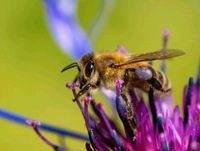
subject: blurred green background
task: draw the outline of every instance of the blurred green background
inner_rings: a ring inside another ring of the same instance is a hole
[[[72,61],[69,57],[62,53],[49,34],[44,17],[42,2],[38,0],[29,1],[24,0],[18,1],[1,1],[0,10],[0,85],[0,107],[41,121],[86,134],[84,122],[80,112],[75,104],[71,101],[72,97],[71,92],[65,88],[65,83],[72,80],[75,74],[75,70],[62,74],[59,72],[64,66]],[[170,32],[169,48],[176,48],[185,50],[186,55],[168,62],[167,70],[169,78],[171,79],[174,92],[174,99],[176,104],[180,104],[182,99],[182,87],[187,83],[189,75],[196,78],[197,68],[200,56],[200,1],[194,0],[116,0],[112,17],[111,18],[94,46],[95,52],[99,52],[107,50],[114,50],[119,45],[123,44],[129,53],[137,53],[151,51],[161,48],[162,42],[162,38],[161,33],[164,28],[168,28]],[[31,129],[5,121],[0,119],[0,150],[5,151],[17,151],[21,150],[38,151],[52,151],[49,147],[40,140],[36,136]],[[91,19],[95,16],[100,2],[97,0],[80,0],[78,4],[78,17],[82,26],[88,31]],[[66,138],[66,143],[69,148],[74,151],[78,151],[85,150],[84,143],[70,138]],[[59,137],[48,133],[44,133],[50,140],[57,143]]]

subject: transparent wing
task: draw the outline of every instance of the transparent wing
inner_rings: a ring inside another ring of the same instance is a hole
[[[185,54],[185,52],[181,50],[175,49],[168,49],[166,50],[160,50],[153,52],[141,54],[136,55],[132,55],[128,56],[127,61],[123,63],[119,64],[115,64],[115,67],[118,67],[130,64],[139,62],[148,61],[160,60],[167,59],[180,56]]]

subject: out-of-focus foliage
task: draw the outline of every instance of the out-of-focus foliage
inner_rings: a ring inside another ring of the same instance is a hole
[[[31,1],[21,0],[19,1],[2,1],[0,7],[0,67],[1,71],[0,78],[0,107],[2,107],[27,116],[36,118],[42,121],[77,131],[78,132],[86,133],[84,122],[77,107],[71,100],[72,96],[69,90],[65,89],[65,83],[72,80],[76,71],[60,74],[60,69],[73,60],[63,54],[53,40],[48,32],[43,13],[43,9],[41,1]],[[174,90],[176,104],[181,98],[181,91],[189,76],[195,77],[197,66],[200,56],[200,3],[196,0],[168,0],[163,1],[155,0],[147,0],[143,1],[139,0],[116,0],[113,15],[93,47],[95,52],[101,52],[107,50],[114,50],[118,45],[123,44],[129,53],[138,53],[155,50],[161,48],[161,32],[163,28],[168,28],[171,34],[168,47],[182,49],[186,51],[186,55],[168,62],[167,71]],[[48,151],[52,150],[40,141],[31,130],[17,125],[0,120],[0,142],[1,150],[10,151],[26,150],[33,151],[43,150]],[[89,30],[91,19],[94,17],[99,5],[100,1],[80,0],[78,7],[78,17],[84,29]],[[75,140],[66,139],[67,145],[73,150],[84,150],[83,143]],[[46,136],[55,142],[59,142],[58,137],[47,133]]]

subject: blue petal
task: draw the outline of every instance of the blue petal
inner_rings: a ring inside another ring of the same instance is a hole
[[[88,137],[84,135],[74,132],[60,128],[56,127],[46,124],[42,123],[42,124],[39,128],[42,130],[57,134],[62,136],[66,136],[85,141],[89,140],[88,139]],[[18,115],[15,114],[10,112],[3,109],[0,109],[0,118],[2,118],[19,124],[26,125],[28,126],[26,122],[28,119],[28,118]]]
[[[86,36],[77,22],[76,17],[76,4],[77,4],[76,0],[44,0],[44,5],[47,19],[50,31],[53,37],[63,51],[71,56],[73,59],[78,60],[82,55],[90,52],[91,48],[90,42],[89,41]]]

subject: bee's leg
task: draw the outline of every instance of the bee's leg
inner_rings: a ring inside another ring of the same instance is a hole
[[[153,77],[149,80],[147,80],[149,84],[151,84],[153,88],[157,89],[158,90],[162,89],[162,85],[161,84],[156,78]]]
[[[150,66],[146,67],[148,68],[142,69],[140,68],[136,69],[135,74],[136,72],[136,74],[139,78],[148,82],[152,88],[162,92],[167,92],[171,90],[171,89],[164,90],[161,83],[160,82],[156,77],[157,77],[157,75],[154,69]]]
[[[128,84],[129,78],[129,72],[135,72],[136,69],[134,68],[128,68],[125,70],[124,77],[123,76],[124,83],[122,85],[121,91],[123,91],[123,90],[126,86]]]
[[[129,124],[133,132],[133,136],[134,135],[132,139],[134,142],[136,140],[136,136],[137,130],[136,123],[134,115],[133,107],[131,103],[130,101],[129,103],[127,96],[123,93],[121,93],[121,95],[122,99],[126,102],[126,106],[127,118]]]
[[[163,89],[163,88],[160,82],[154,77],[153,77],[149,80],[147,80],[150,85],[155,89],[160,91],[166,93],[170,91],[172,90],[170,89],[166,89],[168,90]]]
[[[133,132],[134,136],[133,140],[135,140],[137,130],[136,127],[136,123],[134,115],[133,107],[131,103],[129,102],[127,97],[124,92],[124,88],[125,88],[129,81],[129,72],[134,72],[137,70],[134,68],[127,68],[125,71],[124,78],[124,82],[121,89],[121,96],[126,103],[127,118],[130,126]]]
[[[86,85],[77,93],[77,99],[83,95],[87,92],[88,92],[88,91],[91,87],[95,87],[96,86],[92,85],[90,83]],[[72,101],[75,101],[76,97],[75,99]]]
[[[126,103],[127,117],[128,119],[132,119],[134,116],[133,117],[134,112],[133,114],[133,109],[131,104],[128,100],[127,96],[123,93],[121,93],[121,96],[122,98]]]

